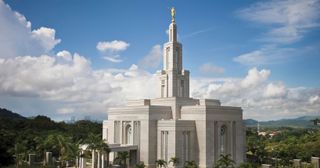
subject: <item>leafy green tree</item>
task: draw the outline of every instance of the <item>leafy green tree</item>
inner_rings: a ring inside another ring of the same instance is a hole
[[[135,165],[135,168],[145,168],[145,164],[142,162],[138,163]]]
[[[198,168],[198,166],[196,162],[194,161],[185,161],[184,166],[184,168]]]
[[[15,148],[16,164],[16,166],[17,168],[23,164],[23,160],[25,160],[27,155],[27,148],[25,144],[25,142],[18,142],[17,144],[16,142]]]
[[[175,166],[179,163],[179,158],[175,157],[171,157],[173,158],[170,158],[169,163],[172,163],[174,167]]]
[[[229,157],[232,156],[228,154],[226,155],[220,155],[219,161],[218,159],[213,167],[216,168],[235,168],[235,162]]]
[[[165,160],[161,159],[155,161],[156,165],[160,168],[165,167],[167,166],[167,162]]]
[[[254,165],[252,163],[244,162],[246,163],[241,163],[238,168],[254,168]]]
[[[129,159],[129,155],[128,152],[124,151],[126,152],[119,152],[117,153],[117,157],[116,157],[114,162],[119,163],[119,165],[120,165],[124,168],[128,167],[127,166],[127,162],[126,164],[128,157]]]

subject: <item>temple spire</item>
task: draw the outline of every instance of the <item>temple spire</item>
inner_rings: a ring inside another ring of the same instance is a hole
[[[161,83],[161,89],[160,93],[162,98],[168,97],[172,97],[189,98],[189,71],[183,69],[182,60],[182,44],[177,41],[177,26],[175,20],[175,8],[171,8],[171,22],[169,26],[169,30],[168,34],[169,38],[168,42],[164,44],[163,49],[163,70],[158,73],[160,77]]]

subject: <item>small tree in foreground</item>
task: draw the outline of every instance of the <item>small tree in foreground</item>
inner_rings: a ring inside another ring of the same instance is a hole
[[[198,166],[195,161],[185,161],[184,166],[184,168],[198,168]]]
[[[213,168],[235,168],[235,163],[230,157],[231,155],[229,154],[227,155],[220,155],[220,159],[216,161],[215,166],[214,164]]]
[[[156,164],[159,168],[166,167],[167,163],[165,160],[161,159],[157,160],[156,159]]]
[[[145,168],[145,164],[142,162],[138,163],[135,165],[135,168]]]
[[[172,157],[169,162],[170,163],[174,164],[172,165],[175,166],[179,163],[179,159],[176,157]]]

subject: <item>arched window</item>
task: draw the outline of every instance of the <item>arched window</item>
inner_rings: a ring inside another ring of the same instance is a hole
[[[126,135],[125,133],[126,137],[125,135],[126,140],[125,138],[125,144],[131,144],[132,142],[131,143],[132,132],[132,128],[130,124],[128,124],[127,126],[126,124],[125,131]]]
[[[222,125],[220,129],[220,153],[222,154],[226,154],[226,150],[227,138],[227,127],[224,125]]]

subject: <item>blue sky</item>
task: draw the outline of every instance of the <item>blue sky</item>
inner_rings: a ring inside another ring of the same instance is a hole
[[[70,64],[58,60],[57,56],[60,51],[66,50],[74,61],[75,53],[83,58],[94,77],[101,71],[108,72],[116,78],[121,73],[126,77],[126,71],[139,69],[138,78],[152,77],[156,70],[161,69],[161,45],[167,41],[166,31],[170,22],[170,14],[169,10],[173,5],[176,9],[176,20],[179,40],[183,45],[184,68],[191,71],[191,77],[195,80],[206,80],[203,86],[194,85],[192,92],[199,97],[223,99],[227,103],[243,106],[251,102],[253,106],[245,116],[264,120],[285,117],[307,115],[318,115],[320,98],[319,88],[320,84],[320,24],[319,20],[320,2],[316,0],[296,1],[213,1],[209,0],[203,1],[164,0],[142,1],[89,1],[63,0],[49,1],[33,0],[29,1],[5,0],[1,6],[7,5],[10,9],[3,7],[0,22],[5,30],[21,30],[15,25],[12,29],[15,11],[25,17],[25,24],[29,21],[32,26],[21,32],[36,33],[40,48],[34,49],[24,44],[14,45],[10,51],[3,50],[0,56],[7,60],[29,55],[39,60],[43,54],[55,59],[54,66]],[[80,102],[70,102],[62,99],[63,95],[47,96],[57,91],[43,83],[38,87],[32,87],[32,91],[19,88],[9,89],[3,84],[2,93],[0,88],[0,100],[5,100],[3,106],[17,111],[26,115],[42,114],[39,109],[29,107],[38,103],[53,106],[44,115],[55,116],[61,108],[59,119],[75,115]],[[95,109],[94,117],[104,115],[106,109],[115,104],[121,104],[120,101],[135,98],[132,94],[125,91],[125,85],[105,79],[112,89],[108,93],[112,92],[116,95],[123,94],[117,103],[102,103],[101,109]],[[253,86],[261,89],[261,93],[240,93],[234,96],[235,90],[226,92],[222,89],[215,89],[237,84],[246,79],[256,79],[261,82]],[[10,35],[5,31],[0,31],[4,35],[0,42],[7,45],[14,44],[22,38],[34,40],[34,35],[25,35],[18,36]],[[98,42],[111,44],[112,40],[116,43],[123,42],[121,48],[112,48],[97,49]],[[256,111],[268,111],[257,106],[270,106],[275,115],[281,110],[282,115],[267,117]],[[306,99],[303,108],[298,110],[290,105],[301,99]],[[273,91],[271,96],[258,97],[268,90],[268,86]],[[23,94],[29,91],[31,95],[37,95],[25,101],[19,99],[28,97]],[[284,101],[289,102],[286,108],[278,107],[278,103]],[[156,95],[144,93],[137,96],[139,98],[144,96],[151,97]],[[299,94],[308,96],[295,99],[297,89]],[[51,88],[44,93],[39,93],[42,87]],[[38,33],[31,31],[47,27]],[[112,88],[118,88],[124,92],[115,92]],[[17,50],[17,54],[11,54],[11,50]],[[88,115],[84,111],[80,115]],[[3,64],[3,67],[13,65]],[[103,102],[102,98],[97,102]],[[102,80],[97,79],[96,83]],[[278,102],[273,104],[269,102]]]

